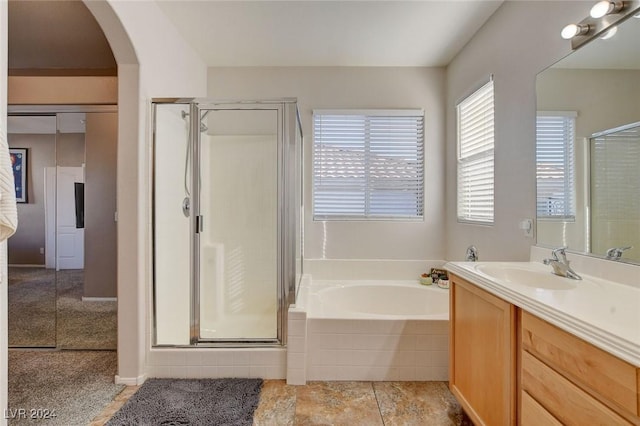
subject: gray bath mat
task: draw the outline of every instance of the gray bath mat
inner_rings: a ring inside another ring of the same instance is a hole
[[[258,405],[260,392],[263,383],[262,379],[148,379],[133,396],[108,422],[106,426],[141,425],[147,426],[208,425],[228,425],[232,426],[251,425],[253,420],[253,414]]]

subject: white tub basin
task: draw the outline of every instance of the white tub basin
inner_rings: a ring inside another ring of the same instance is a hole
[[[529,265],[511,265],[507,263],[485,263],[476,265],[476,270],[496,280],[506,283],[512,283],[537,288],[551,290],[567,290],[574,289],[582,282],[565,277],[561,277],[552,273],[550,266],[533,264]]]
[[[332,318],[362,318],[431,319],[448,320],[449,307],[448,302],[448,291],[441,289],[436,286],[423,286],[412,280],[391,282],[381,281],[353,281],[346,284],[318,285],[318,289],[312,292],[309,313],[309,317]]]

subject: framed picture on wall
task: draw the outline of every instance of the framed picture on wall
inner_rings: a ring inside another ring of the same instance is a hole
[[[16,201],[19,203],[27,203],[28,184],[27,179],[27,148],[10,148],[9,150],[14,178],[16,194]]]

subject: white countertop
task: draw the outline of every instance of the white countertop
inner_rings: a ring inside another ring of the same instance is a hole
[[[537,288],[533,286],[521,284],[516,280],[498,279],[482,271],[481,265],[487,265],[491,267],[511,267],[528,269],[538,273],[551,274],[551,267],[538,262],[449,262],[444,266],[447,270],[475,284],[489,292],[551,323],[640,368],[640,288],[582,274],[582,281],[552,275],[548,288]],[[570,280],[570,283],[562,281],[557,283],[572,288],[554,289],[553,285],[556,280]]]

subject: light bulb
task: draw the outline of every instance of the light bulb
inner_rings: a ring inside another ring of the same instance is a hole
[[[602,0],[604,1],[600,1],[593,6],[590,11],[590,16],[593,18],[600,18],[608,14],[612,11],[614,7],[613,3],[607,0]]]
[[[578,30],[578,26],[574,24],[569,24],[562,29],[561,33],[561,37],[564,39],[570,39],[577,35]]]
[[[564,40],[570,40],[576,36],[582,34],[586,34],[589,30],[589,25],[582,25],[570,24],[563,28],[560,34]]]
[[[600,37],[601,39],[605,40],[613,37],[617,32],[617,26],[614,26],[608,30],[605,34]]]
[[[590,16],[595,19],[603,17],[610,14],[619,13],[625,6],[624,1],[614,0],[604,0],[600,1],[593,6],[590,12]]]

